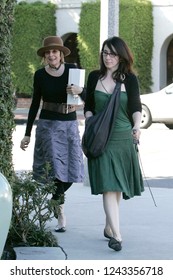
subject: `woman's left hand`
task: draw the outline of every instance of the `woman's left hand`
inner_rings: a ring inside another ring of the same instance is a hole
[[[141,133],[140,129],[136,129],[135,126],[132,130],[132,135],[135,143],[139,143],[139,140]]]
[[[83,88],[79,86],[75,85],[71,84],[73,85],[67,85],[67,88],[66,89],[68,94],[77,95],[81,94],[81,93],[83,90]]]

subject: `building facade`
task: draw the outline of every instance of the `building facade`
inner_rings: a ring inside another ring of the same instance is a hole
[[[156,91],[173,82],[173,0],[152,0],[153,7],[154,29],[154,43],[152,63],[152,67],[153,91]]]
[[[152,91],[157,91],[169,84],[173,82],[173,15],[173,0],[151,0],[153,7],[154,29],[153,35],[154,41],[153,53],[152,60],[152,81],[153,79]],[[83,2],[90,2],[96,0],[42,0],[42,2],[51,2],[57,4],[58,8],[56,14],[57,34],[63,38],[65,45],[69,47],[72,51],[72,53],[68,60],[70,60],[80,64],[78,60],[78,52],[76,48],[76,39],[79,29],[79,25],[81,6]],[[36,0],[27,0],[27,2],[33,2]],[[21,0],[17,1],[20,2]]]

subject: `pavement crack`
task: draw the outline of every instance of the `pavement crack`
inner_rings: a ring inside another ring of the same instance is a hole
[[[65,260],[69,259],[68,258],[67,254],[63,248],[62,246],[58,245],[58,246],[64,254],[65,256]]]

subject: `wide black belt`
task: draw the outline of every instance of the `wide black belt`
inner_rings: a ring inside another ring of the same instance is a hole
[[[65,103],[59,103],[47,102],[43,102],[43,104],[42,109],[43,109],[59,113],[66,114],[73,112],[77,109],[76,108],[74,105],[69,105]]]

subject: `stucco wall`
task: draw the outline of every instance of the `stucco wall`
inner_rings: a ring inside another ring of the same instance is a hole
[[[73,33],[78,33],[79,24],[81,8],[81,4],[85,2],[88,2],[88,0],[57,0],[57,2],[58,8],[56,13],[57,23],[57,33],[59,36],[63,36],[63,39],[66,39],[66,34]],[[96,1],[94,0],[90,0],[90,2],[92,1]]]
[[[156,91],[166,86],[167,68],[166,61],[167,63],[167,49],[170,42],[173,38],[173,0],[152,0],[153,5],[154,27],[154,44],[153,53],[152,68],[153,86],[151,90]]]
[[[56,15],[57,33],[59,36],[63,36],[68,33],[78,33],[79,22],[80,16],[80,8],[78,7],[79,8],[75,7],[77,8],[62,8],[57,10]]]

